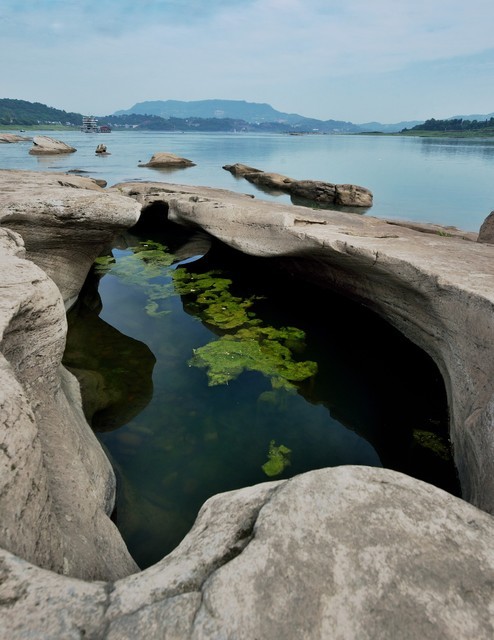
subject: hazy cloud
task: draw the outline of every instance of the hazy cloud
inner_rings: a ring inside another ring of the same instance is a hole
[[[411,82],[417,89],[413,109],[420,99],[420,87],[438,70],[436,63],[443,62],[448,69],[467,64],[472,73],[479,72],[485,82],[486,73],[492,72],[494,3],[483,0],[472,0],[469,4],[455,0],[392,2],[388,0],[334,2],[325,0],[145,0],[123,1],[27,0],[3,0],[0,10],[0,68],[4,97],[20,97],[44,102],[70,110],[89,110],[101,115],[145,99],[195,99],[217,97],[269,102],[279,109],[317,117],[349,119],[360,113],[361,119],[390,119],[390,95],[367,95],[373,80],[382,90],[387,81],[400,92],[400,74],[408,80],[402,89],[408,96]],[[484,97],[494,110],[494,88],[484,86]],[[360,95],[352,87],[352,81],[366,88]],[[412,70],[429,66],[422,78]],[[374,104],[372,114],[365,115],[366,102]],[[476,56],[483,56],[481,73]],[[465,77],[472,92],[472,79]]]

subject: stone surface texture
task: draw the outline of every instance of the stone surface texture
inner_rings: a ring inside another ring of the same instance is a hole
[[[59,140],[46,136],[42,136],[38,135],[33,137],[33,145],[29,152],[32,155],[51,155],[73,153],[77,151],[77,149]]]
[[[0,229],[2,288],[0,303],[0,413],[1,419],[0,442],[0,543],[2,547],[36,564],[61,573],[92,579],[119,577],[137,569],[110,517],[114,504],[115,480],[112,468],[82,413],[79,387],[74,377],[61,366],[66,334],[66,313],[60,292],[49,276],[26,258],[21,236],[7,229]]]
[[[94,260],[120,230],[130,228],[137,220],[140,213],[140,205],[126,197],[122,197],[117,190],[109,194],[92,179],[75,175],[8,170],[0,172],[0,224],[21,234],[27,251],[27,257],[44,270],[57,284],[67,305],[76,298]]]
[[[287,481],[271,482],[215,496],[205,503],[191,532],[173,552],[145,571],[114,582],[88,582],[60,576],[38,568],[6,552],[0,553],[2,637],[14,640],[25,638],[105,638],[109,640],[160,639],[226,639],[245,640],[273,638],[315,640],[330,638],[388,640],[436,640],[440,638],[490,640],[494,633],[494,533],[492,516],[436,488],[390,470],[345,466],[306,473]]]
[[[158,183],[128,183],[103,191],[93,182],[71,176],[0,172],[0,263],[2,290],[0,301],[0,416],[0,536],[0,639],[57,638],[262,640],[269,638],[411,640],[463,639],[490,640],[494,635],[494,430],[494,360],[493,356],[494,247],[463,231],[354,215],[265,202],[219,190]],[[110,466],[84,419],[76,380],[61,365],[65,334],[64,306],[81,286],[87,267],[75,269],[71,263],[93,259],[105,238],[135,224],[141,204],[152,211],[166,211],[170,220],[196,228],[248,254],[277,258],[289,277],[307,278],[359,300],[381,315],[434,357],[445,380],[451,419],[451,437],[465,501],[392,470],[352,466],[314,471],[283,481],[266,483],[215,496],[204,504],[192,530],[174,551],[146,571],[139,572],[107,515],[113,503],[114,479]],[[65,268],[73,274],[68,282],[57,273]],[[87,246],[84,260],[78,252],[77,243]]]

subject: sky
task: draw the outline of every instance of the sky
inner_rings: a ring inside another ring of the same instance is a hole
[[[0,97],[29,100],[68,111],[103,116],[148,100],[179,100],[228,99],[267,103],[279,111],[327,120],[391,123],[494,112],[494,0],[207,0],[0,0]]]

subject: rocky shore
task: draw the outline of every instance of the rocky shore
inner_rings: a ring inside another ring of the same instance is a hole
[[[493,354],[494,256],[489,220],[478,235],[451,228],[393,222],[365,216],[273,204],[225,191],[161,183],[127,183],[104,189],[91,179],[52,173],[0,171],[1,270],[0,329],[1,484],[0,489],[0,613],[2,638],[236,638],[421,638],[492,638],[494,631],[494,364]],[[61,364],[66,330],[65,310],[76,298],[92,262],[117,233],[133,226],[140,217],[162,218],[199,228],[245,253],[279,259],[287,272],[357,299],[380,314],[433,357],[445,380],[450,414],[450,434],[464,499],[460,500],[432,486],[390,470],[360,467],[325,469],[212,497],[205,503],[192,530],[175,551],[145,571],[139,571],[109,517],[114,503],[115,480],[111,466],[84,418],[78,384]]]

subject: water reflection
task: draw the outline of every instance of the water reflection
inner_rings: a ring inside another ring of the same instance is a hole
[[[438,156],[442,155],[455,157],[456,156],[464,156],[467,158],[473,158],[477,157],[489,161],[494,161],[494,140],[482,140],[476,139],[474,140],[460,139],[420,138],[421,152],[427,156]]]

